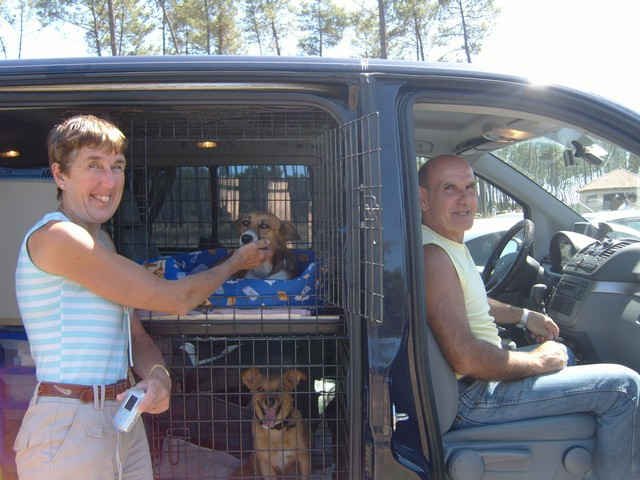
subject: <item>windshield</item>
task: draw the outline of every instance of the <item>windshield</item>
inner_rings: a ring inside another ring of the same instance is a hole
[[[498,157],[533,180],[543,188],[591,222],[606,222],[612,226],[614,237],[633,236],[640,236],[640,206],[638,202],[640,191],[640,157],[614,144],[602,140],[583,131],[567,128],[561,128],[545,135],[501,148],[492,152]]]

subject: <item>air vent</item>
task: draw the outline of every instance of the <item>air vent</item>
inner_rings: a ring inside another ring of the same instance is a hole
[[[601,258],[605,259],[610,257],[619,250],[635,242],[628,240],[621,240],[621,241],[602,251],[600,255]]]

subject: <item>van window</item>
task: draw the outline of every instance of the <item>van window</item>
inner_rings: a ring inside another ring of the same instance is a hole
[[[610,237],[617,238],[630,236],[640,238],[640,209],[638,205],[638,196],[640,192],[640,157],[612,143],[601,139],[586,131],[564,127],[548,132],[545,136],[524,141],[495,150],[493,154],[534,181],[548,192],[592,222],[605,222],[612,226]]]
[[[502,237],[511,227],[524,218],[524,213],[521,205],[505,191],[478,177],[478,212],[472,228],[465,233],[465,242],[479,270],[482,271],[489,257]],[[517,245],[513,243],[513,239],[502,252],[503,256],[516,251]]]

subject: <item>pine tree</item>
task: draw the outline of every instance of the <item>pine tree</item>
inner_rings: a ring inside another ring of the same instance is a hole
[[[348,21],[347,15],[344,9],[327,0],[304,0],[298,13],[299,29],[305,33],[298,43],[299,48],[307,55],[323,56],[326,48],[334,46],[342,39],[344,31]]]
[[[432,26],[436,20],[438,12],[438,3],[434,0],[430,1],[426,0],[405,0],[397,3],[395,9],[399,24],[401,25],[402,38],[401,47],[403,50],[410,46],[415,53],[415,59],[419,61],[425,61],[427,57],[427,53],[430,47],[429,43],[430,31]]]
[[[499,10],[495,5],[495,0],[438,0],[441,6],[439,17],[440,23],[436,42],[448,48],[447,52],[441,56],[440,60],[472,63],[472,56],[480,51],[483,42],[491,28]]]
[[[352,23],[355,30],[355,39],[353,43],[361,55],[368,57],[385,58],[397,58],[401,56],[402,42],[404,31],[404,26],[398,15],[396,4],[401,5],[404,0],[377,0],[375,5],[365,0],[357,11],[352,17]]]
[[[104,2],[93,0],[84,1],[78,0],[35,0],[36,10],[43,25],[66,24],[71,24],[84,30],[87,41],[94,53],[99,56],[106,55],[132,55],[153,53],[154,49],[145,41],[153,29],[149,5],[141,0],[111,0]]]
[[[274,53],[279,56],[283,54],[282,50],[283,48],[282,41],[289,34],[290,7],[289,0],[245,0],[245,20],[243,26],[244,31],[250,39],[255,41],[259,49],[260,55]]]
[[[351,15],[350,22],[354,29],[354,39],[351,44],[355,49],[357,55],[366,58],[381,58],[379,22],[378,12],[362,4],[356,12]]]
[[[16,58],[21,58],[22,52],[22,43],[25,32],[25,25],[31,15],[31,6],[29,0],[16,0],[12,1],[4,0],[0,0],[0,54],[5,58],[9,58],[10,53],[9,44],[13,43],[15,47]],[[13,42],[10,42],[10,37],[15,35]]]

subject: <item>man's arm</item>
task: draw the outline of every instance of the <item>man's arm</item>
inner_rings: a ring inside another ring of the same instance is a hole
[[[471,332],[466,314],[463,293],[457,273],[447,254],[439,247],[427,244],[424,248],[424,271],[428,322],[445,357],[451,366],[457,373],[478,379],[491,380],[512,380],[559,370],[566,366],[567,354],[564,346],[555,342],[546,342],[531,352],[516,352],[501,349],[489,343],[475,338]]]
[[[537,341],[541,343],[547,340],[552,340],[557,338],[560,332],[557,324],[548,316],[542,313],[534,311],[529,311],[526,326],[529,331],[535,335]],[[494,299],[489,298],[490,312],[498,324],[506,325],[519,323],[523,313],[523,308],[509,305]]]
[[[140,406],[140,411],[157,414],[166,411],[169,407],[171,387],[171,380],[166,369],[162,354],[142,325],[136,311],[131,318],[132,343],[135,373],[142,379],[136,386],[142,388],[147,392]],[[125,394],[118,395],[118,400],[122,400]],[[165,368],[154,366],[159,365]]]

